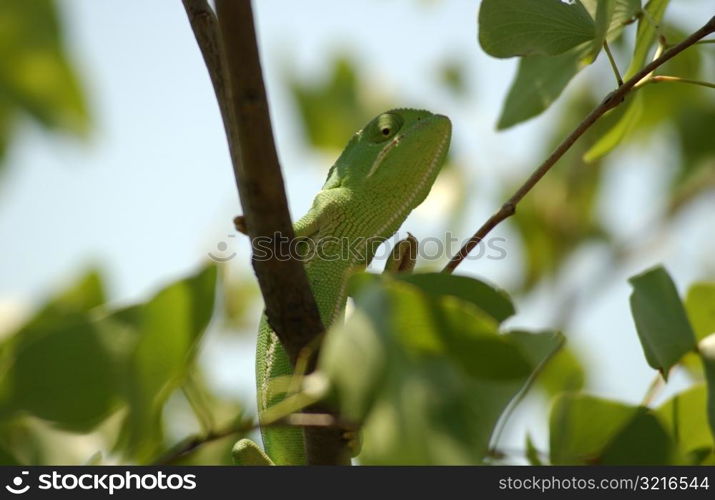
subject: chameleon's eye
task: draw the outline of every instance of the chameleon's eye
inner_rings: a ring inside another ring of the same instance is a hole
[[[402,118],[398,115],[394,113],[384,113],[379,115],[373,123],[373,127],[371,127],[370,139],[374,142],[382,142],[391,138],[399,131],[402,125]]]

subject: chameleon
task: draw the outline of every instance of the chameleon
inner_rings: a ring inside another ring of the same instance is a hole
[[[355,133],[328,173],[326,181],[316,196],[309,211],[294,224],[295,236],[314,251],[305,253],[303,260],[308,278],[325,329],[344,319],[348,278],[351,273],[365,268],[373,258],[377,245],[396,232],[413,209],[425,199],[445,161],[451,138],[451,121],[445,116],[417,109],[394,109],[380,114]],[[244,438],[236,444],[233,452],[235,463],[249,465],[300,465],[306,463],[303,430],[299,427],[264,425],[262,414],[285,398],[285,392],[278,392],[271,383],[278,377],[290,376],[293,369],[286,353],[263,314],[259,327],[256,354],[257,402],[265,453],[252,441]]]

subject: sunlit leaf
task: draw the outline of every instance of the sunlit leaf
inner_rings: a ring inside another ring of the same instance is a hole
[[[644,7],[644,13],[639,20],[636,38],[636,43],[632,60],[630,65],[624,76],[627,79],[633,76],[645,65],[652,46],[657,37],[659,26],[670,0],[650,0]]]
[[[479,40],[483,50],[494,57],[507,57],[531,55],[557,55],[594,38],[595,32],[593,20],[581,3],[577,0],[568,4],[559,0],[482,0],[479,12]]]
[[[715,282],[701,282],[691,285],[687,293],[685,301],[685,307],[689,319],[694,331],[696,338],[700,340],[715,332]]]
[[[707,394],[706,387],[702,384],[691,388],[674,396],[660,406],[655,413],[671,436],[680,451],[686,456],[695,457],[701,450],[711,450],[713,446],[713,438],[708,426],[707,407]]]

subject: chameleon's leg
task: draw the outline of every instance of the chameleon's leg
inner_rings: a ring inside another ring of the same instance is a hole
[[[264,453],[256,443],[249,439],[241,439],[233,446],[232,453],[233,460],[236,465],[249,466],[263,466],[274,465],[273,461]]]
[[[412,234],[408,233],[408,237],[398,242],[388,258],[385,265],[384,272],[389,273],[399,273],[403,272],[410,273],[415,267],[418,248],[418,240]]]

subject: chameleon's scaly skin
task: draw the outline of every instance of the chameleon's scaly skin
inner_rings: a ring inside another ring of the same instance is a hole
[[[422,110],[398,109],[381,114],[355,134],[330,171],[322,189],[316,196],[309,212],[295,224],[296,236],[309,238],[323,249],[305,262],[306,271],[325,328],[341,319],[346,301],[346,280],[351,271],[364,268],[372,258],[378,244],[367,244],[367,240],[378,242],[384,241],[396,231],[408,215],[427,195],[445,159],[451,136],[451,124],[448,118]],[[292,369],[285,352],[264,317],[259,328],[256,359],[258,405],[259,413],[282,400],[283,394],[271,393],[271,378],[292,374]],[[275,463],[281,465],[306,463],[302,429],[270,426],[261,428],[265,451]],[[360,251],[343,254],[342,249],[356,249]]]

